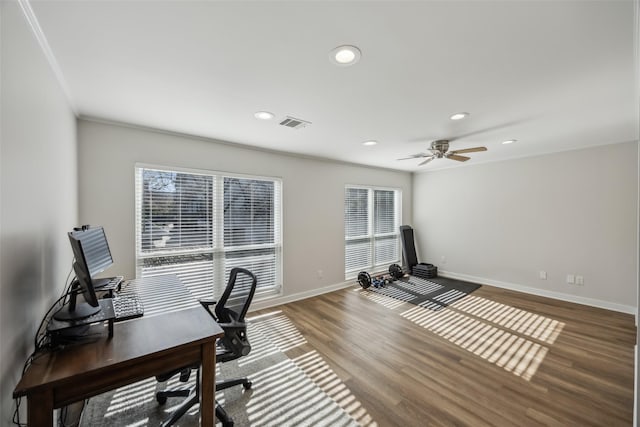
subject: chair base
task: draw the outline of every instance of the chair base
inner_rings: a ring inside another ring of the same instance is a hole
[[[236,379],[233,379],[216,382],[216,391],[222,390],[238,385],[243,385],[244,390],[249,390],[252,386],[252,382],[247,378],[240,378]]]
[[[167,427],[171,426],[177,422],[179,418],[183,416],[190,408],[199,402],[199,398],[196,386],[192,391],[184,390],[165,392],[160,392],[156,394],[156,398],[160,404],[165,403],[168,397],[188,396],[179,406],[176,410],[173,411],[167,419],[162,422],[161,427]],[[159,397],[160,393],[166,393]]]
[[[156,393],[156,399],[159,404],[165,404],[169,397],[187,397],[179,406],[161,425],[161,427],[168,427],[173,425],[181,417],[194,405],[200,402],[199,387],[199,369],[197,375],[196,386],[191,389],[185,389],[162,391]],[[238,385],[242,385],[245,390],[251,389],[252,383],[248,378],[240,378],[216,382],[216,389],[217,391],[226,389]],[[229,416],[222,406],[216,400],[215,412],[216,418],[221,422],[223,427],[234,427],[233,419]]]

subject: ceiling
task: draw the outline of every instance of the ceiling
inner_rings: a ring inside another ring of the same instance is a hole
[[[133,124],[264,148],[406,171],[431,170],[637,140],[638,136],[638,91],[634,74],[634,1],[346,1],[254,1],[31,1],[30,5],[60,69],[74,109],[79,116]],[[468,154],[472,159],[463,163],[441,158],[419,168],[420,159],[399,161],[395,159],[426,151],[431,140],[457,138],[450,145],[453,150],[483,145],[488,151]],[[356,45],[363,53],[359,62],[349,67],[335,65],[329,58],[330,50],[344,44]],[[278,124],[286,115],[312,122],[304,129],[291,129]],[[253,114],[263,109],[276,114],[271,121],[258,121]],[[451,121],[450,115],[462,111],[471,113],[465,120]],[[376,146],[362,146],[365,140],[378,140]],[[505,139],[518,139],[517,143],[502,145]]]

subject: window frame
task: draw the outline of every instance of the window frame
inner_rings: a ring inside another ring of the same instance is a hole
[[[367,190],[367,212],[368,222],[366,235],[353,236],[347,237],[346,222],[343,225],[344,241],[343,245],[344,255],[343,257],[344,263],[345,280],[355,279],[360,271],[369,271],[373,273],[385,271],[388,266],[387,264],[376,264],[376,250],[375,245],[376,239],[393,236],[397,237],[396,250],[399,258],[388,263],[401,263],[401,245],[399,228],[402,218],[402,189],[397,187],[372,186],[359,184],[345,184],[344,188],[343,211],[343,221],[344,219],[344,211],[348,189],[362,189]],[[394,194],[395,218],[394,231],[390,232],[375,234],[375,191],[392,191]],[[347,270],[346,259],[347,241],[365,240],[369,240],[369,248],[371,260],[370,265],[358,267],[355,269]]]
[[[141,260],[147,259],[185,255],[208,254],[212,255],[214,282],[212,286],[214,294],[207,297],[212,297],[222,293],[226,285],[225,268],[225,253],[266,249],[273,249],[275,254],[274,275],[274,285],[267,287],[261,287],[259,282],[254,298],[256,301],[283,295],[283,230],[282,226],[283,210],[283,185],[281,177],[262,176],[192,168],[136,162],[134,168],[135,259],[136,277],[142,277],[143,267]],[[146,251],[142,249],[142,197],[143,191],[139,187],[142,183],[141,177],[144,170],[154,170],[166,172],[209,176],[213,177],[212,204],[210,213],[213,233],[212,246],[198,249],[182,248],[163,250]],[[274,243],[247,244],[224,247],[224,178],[233,178],[247,180],[267,181],[274,183],[274,208],[277,212],[273,212]]]

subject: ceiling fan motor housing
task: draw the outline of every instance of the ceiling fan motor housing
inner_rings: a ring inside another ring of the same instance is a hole
[[[431,142],[431,149],[439,152],[443,155],[449,148],[449,140],[436,140]]]

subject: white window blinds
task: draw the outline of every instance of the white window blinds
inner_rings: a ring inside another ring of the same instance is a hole
[[[255,273],[258,278],[257,296],[280,293],[281,284],[281,229],[280,222],[281,200],[281,182],[276,179],[232,176],[214,173],[173,170],[138,166],[136,170],[136,260],[138,277],[147,277],[161,274],[174,273],[189,287],[197,298],[219,297],[224,289],[230,270],[236,266],[246,268]]]
[[[368,189],[360,188],[346,188],[345,195],[345,268],[348,273],[372,265],[372,254],[370,240],[370,235],[369,202],[370,193]]]
[[[399,262],[400,258],[399,242],[400,190],[367,188],[363,187],[347,186],[345,192],[344,220],[345,226],[345,278],[355,277],[360,270],[385,270],[390,264]]]

